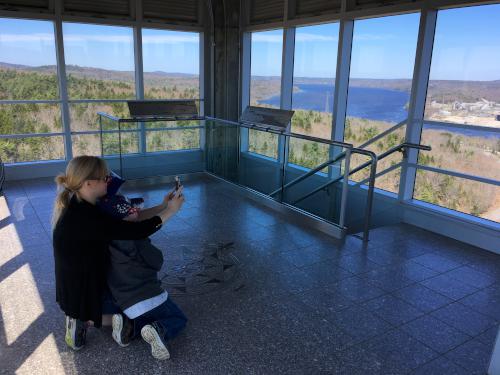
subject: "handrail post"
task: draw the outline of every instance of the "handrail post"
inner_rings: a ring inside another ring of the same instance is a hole
[[[347,200],[347,196],[349,185],[349,173],[350,169],[351,149],[347,148],[345,152],[344,174],[343,181],[341,200],[340,213],[339,222],[339,226],[344,227],[346,212]]]
[[[287,157],[287,144],[288,140],[286,135],[278,136],[280,137],[284,137],[281,139],[284,139],[282,146],[283,151],[282,160],[280,161],[281,167],[281,174],[280,178],[281,192],[279,198],[280,202],[282,203],[284,199],[285,195],[285,191],[284,188],[286,175]]]
[[[122,153],[122,149],[121,132],[121,124],[119,120],[118,123],[118,132],[119,150],[119,161],[120,173],[120,177],[124,178],[123,171]]]
[[[101,157],[104,158],[104,152],[103,135],[102,117],[102,116],[103,115],[99,114],[99,121],[100,135],[101,153]]]
[[[377,157],[373,152],[371,156],[372,158],[371,163],[369,184],[367,197],[367,201],[365,213],[365,220],[363,234],[363,242],[369,242],[369,232],[371,221],[371,217],[373,205],[374,190],[375,186],[375,181],[377,165]]]

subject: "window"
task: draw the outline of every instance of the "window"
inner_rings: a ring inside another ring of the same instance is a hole
[[[149,29],[143,29],[142,35],[144,82],[144,94],[146,99],[200,99],[200,34],[193,32],[184,32]],[[148,152],[157,152],[200,148],[200,129],[187,129],[183,130],[146,131],[146,148]],[[198,121],[161,122],[146,123],[146,128],[196,126],[200,125]]]
[[[116,122],[104,120],[100,122],[97,112],[105,112],[118,117],[129,117],[126,101],[137,97],[136,90],[133,27],[62,22],[62,33],[68,97],[60,98],[54,27],[53,21],[0,18],[0,156],[3,161],[10,163],[60,159],[65,159],[65,144],[71,144],[73,154],[109,155],[120,152],[131,153],[200,148],[200,138],[199,122],[179,121],[164,126],[183,128],[173,132],[167,131],[159,132],[150,128],[164,125],[159,124],[121,123],[121,146],[118,140],[118,127]],[[143,62],[146,99],[200,99],[200,33],[145,29],[141,31],[143,36]],[[65,141],[61,109],[63,105],[68,107],[71,139]],[[105,132],[102,138],[100,132],[101,126]]]
[[[467,179],[460,178],[440,173],[418,170],[415,185],[414,198],[427,202],[493,221],[500,221],[498,199],[500,195],[500,187]]]
[[[331,139],[332,122],[333,93],[335,80],[337,56],[339,27],[337,23],[302,27],[296,29],[295,41],[294,70],[292,102],[292,108],[296,111],[292,120],[292,132],[304,134],[320,138]],[[329,155],[329,149],[326,145],[313,142],[307,142],[291,138],[289,152],[289,161],[295,164],[312,168],[327,160]]]
[[[62,131],[56,60],[54,32],[53,23],[49,21],[38,21],[0,18],[0,156],[4,162],[11,163],[44,160],[64,159],[65,152]],[[26,135],[41,134],[35,137],[21,137]],[[2,104],[2,100],[10,100],[9,104]]]
[[[257,106],[280,108],[281,94],[281,73],[283,40],[283,29],[277,30],[251,33],[251,69],[250,92],[250,105]],[[251,130],[249,132],[249,151],[277,159],[278,145],[278,135]]]
[[[125,27],[72,23],[63,23],[63,33],[70,115],[71,130],[75,132],[88,131],[94,131],[94,134],[74,134],[72,138],[74,155],[85,154],[100,155],[103,148],[104,154],[116,154],[119,150],[118,138],[117,133],[108,133],[102,137],[102,146],[99,133],[100,127],[97,112],[101,111],[120,117],[128,116],[128,108],[125,101],[136,97],[135,90],[135,78],[133,36],[132,28]],[[139,151],[139,131],[125,134],[122,138],[122,153],[135,153]],[[103,125],[104,130],[111,130],[116,131],[116,123]],[[138,129],[137,123],[123,124],[125,129]],[[100,102],[92,101],[99,98]]]
[[[200,98],[199,89],[199,54],[200,48],[199,33],[146,29],[142,30],[144,81],[144,95],[146,99],[196,99]]]
[[[401,15],[355,21],[354,26],[346,120],[345,125],[344,140],[357,146],[364,143],[385,130],[407,118],[419,26],[419,13]],[[405,132],[403,127],[366,148],[378,154],[404,141]],[[399,183],[399,170],[377,178],[377,188],[395,192]],[[379,161],[378,170],[380,172],[400,162],[402,157],[398,154]],[[359,181],[367,177],[369,172],[365,169],[352,176],[354,180]],[[352,163],[353,167],[365,160],[354,154]]]
[[[500,5],[489,5],[438,11],[438,15],[425,112],[426,120],[464,124],[496,127],[500,126],[500,88],[500,51],[498,47],[500,43],[500,26],[498,22],[500,15]]]
[[[422,132],[422,138],[421,143],[427,145],[431,145],[432,150],[428,152],[420,152],[418,161],[420,165],[424,165],[463,173],[498,180],[500,181],[500,133],[496,132],[484,132],[471,129],[458,129],[450,127],[428,125],[424,125]]]
[[[432,167],[500,181],[500,92],[500,26],[498,22],[500,15],[500,4],[442,10],[438,12],[430,74],[421,143],[432,146],[432,152],[421,152],[418,161],[419,165]],[[499,222],[500,218],[500,189],[496,186],[434,172],[418,170],[413,198]]]
[[[135,99],[133,34],[131,28],[72,23],[63,23],[63,33],[68,93],[69,99]]]

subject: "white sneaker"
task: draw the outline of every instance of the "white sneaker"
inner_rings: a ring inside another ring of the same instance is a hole
[[[133,330],[133,321],[121,314],[114,314],[112,318],[112,336],[115,342],[122,347],[127,347],[130,343],[131,337]]]
[[[154,323],[150,325],[145,325],[141,330],[141,336],[147,343],[151,345],[151,352],[153,357],[159,360],[166,360],[170,358],[170,354],[164,342],[159,333],[161,329],[157,324]]]

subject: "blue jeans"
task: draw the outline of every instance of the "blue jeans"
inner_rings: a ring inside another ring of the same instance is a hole
[[[134,337],[138,335],[143,327],[148,324],[155,322],[163,329],[160,333],[164,341],[167,342],[177,336],[183,329],[186,325],[187,319],[183,312],[179,308],[169,297],[164,303],[134,319]]]

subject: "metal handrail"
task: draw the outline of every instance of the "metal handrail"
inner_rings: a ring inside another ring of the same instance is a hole
[[[343,189],[339,226],[343,227],[343,223],[345,216],[345,211],[347,199],[347,192],[350,154],[355,153],[362,154],[371,158],[367,165],[371,165],[369,188],[367,199],[367,204],[365,218],[365,227],[363,240],[368,241],[368,233],[372,207],[374,186],[377,162],[377,157],[374,152],[357,148],[354,148],[352,144],[344,142],[324,139],[296,133],[281,131],[261,124],[257,124],[246,122],[238,122],[205,116],[188,117],[162,116],[139,118],[127,118],[123,119],[103,112],[98,112],[101,132],[102,130],[102,117],[118,122],[119,149],[120,155],[120,170],[122,170],[121,130],[120,123],[133,122],[177,121],[202,120],[210,120],[217,121],[217,123],[229,126],[234,126],[257,130],[287,137],[300,139],[325,144],[331,146],[339,146],[345,148],[346,150],[334,158],[329,164],[346,157],[346,169],[342,178],[345,178]],[[100,148],[103,149],[102,143]]]
[[[376,174],[375,177],[376,178],[380,177],[396,169],[400,168],[403,164],[404,163],[400,162],[396,164],[395,164]],[[369,180],[370,179],[366,178],[363,180],[359,181],[354,184],[354,186],[359,186],[367,183]]]
[[[367,206],[365,210],[365,220],[363,232],[363,241],[368,241],[371,218],[371,214],[373,205],[373,199],[375,183],[375,180],[377,176],[376,169],[378,161],[381,160],[398,151],[406,152],[406,149],[411,148],[428,151],[432,150],[430,146],[421,145],[409,143],[403,143],[390,149],[378,156],[373,153],[373,152],[356,148],[352,149],[352,153],[366,154],[366,152],[370,153],[374,155],[370,161],[364,163],[350,171],[347,175],[351,175],[369,166],[370,166],[370,174],[367,180],[369,181],[367,200]],[[302,197],[291,203],[295,205],[307,198],[323,190],[345,178],[342,175],[324,184]]]
[[[121,118],[102,112],[97,112],[97,114],[117,122],[144,122],[167,121],[178,121],[211,120],[230,125],[263,131],[274,134],[292,137],[315,142],[326,144],[333,146],[339,146],[347,148],[353,148],[353,145],[349,143],[308,136],[303,134],[281,131],[277,130],[271,127],[266,127],[265,125],[261,124],[246,122],[238,122],[220,119],[208,116],[194,116],[188,117],[166,116],[159,116],[139,118]]]
[[[352,144],[343,142],[308,136],[301,134],[282,131],[258,123],[244,122],[237,122],[228,120],[224,120],[211,117],[206,117],[206,119],[215,121],[219,124],[221,123],[228,126],[234,126],[257,130],[287,137],[296,138],[324,144],[331,146],[339,146],[346,149],[341,156],[346,158],[346,164],[347,168],[345,172],[346,182],[342,189],[341,205],[340,208],[339,226],[344,228],[345,212],[347,201],[347,192],[348,188],[347,179],[351,152],[355,152]],[[376,155],[370,151],[361,150],[357,150],[357,152],[367,155],[375,159],[374,167],[376,168]],[[285,164],[282,164],[282,185],[279,191],[284,191],[283,184],[284,180],[283,176],[284,172]],[[327,165],[334,162],[337,157],[332,160],[323,164]],[[320,169],[324,168],[324,166],[319,166]],[[312,174],[309,171],[308,176]],[[371,205],[368,206],[371,211]]]
[[[428,151],[432,150],[430,146],[421,145],[409,143],[402,143],[402,144],[395,146],[378,156],[377,157],[377,161],[379,161],[394,153],[398,151],[402,151],[407,148],[413,148]],[[293,204],[299,203],[301,201],[332,185],[341,180],[344,176],[340,176],[332,180],[331,180],[317,188],[306,195],[294,201]],[[354,174],[365,168],[371,164],[371,161],[368,161],[351,170],[348,175]],[[359,149],[352,149],[357,151]]]
[[[325,139],[323,138],[313,137],[297,133],[281,131],[275,129],[271,127],[267,127],[261,124],[252,123],[248,122],[238,122],[227,120],[220,119],[208,116],[205,116],[204,120],[210,120],[215,121],[229,125],[247,128],[250,129],[258,130],[278,135],[282,135],[288,137],[296,138],[314,142],[326,144],[332,146],[340,146],[346,148],[352,149],[354,147],[352,144],[344,142]]]
[[[306,173],[291,181],[279,188],[269,194],[271,196],[273,196],[284,190],[286,188],[288,188],[300,182],[313,175],[332,164],[333,164],[338,161],[345,157],[345,152],[342,152],[342,153],[331,159],[319,165],[313,169],[311,169]]]
[[[340,160],[345,156],[345,152],[343,152],[333,158],[311,170],[307,173],[291,181],[282,187],[288,188],[302,181],[308,177],[318,172],[322,169]],[[363,149],[389,134],[400,128],[406,124],[407,120],[406,119],[388,129],[367,141],[359,146],[356,147],[356,149]],[[270,196],[274,196],[282,190],[282,188],[280,188],[270,193]]]

